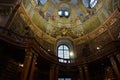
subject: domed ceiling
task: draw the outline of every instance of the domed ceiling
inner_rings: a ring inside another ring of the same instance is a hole
[[[106,6],[104,4],[104,0],[24,0],[23,3],[27,12],[29,15],[31,19],[39,28],[41,30],[45,33],[51,37],[59,39],[60,38],[64,37],[68,37],[72,39],[76,39],[81,37],[89,33],[94,30],[102,24],[109,15],[108,11],[106,11],[104,7]],[[106,0],[105,2],[109,2],[109,0]]]

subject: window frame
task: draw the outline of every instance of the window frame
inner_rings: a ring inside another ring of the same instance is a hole
[[[65,3],[62,3],[58,8],[58,16],[63,17],[64,17],[68,18],[70,15],[71,10],[69,5]]]
[[[92,0],[88,1],[86,0],[82,0],[83,5],[87,8],[94,8],[98,2],[98,0]]]
[[[39,5],[45,5],[47,1],[48,0],[36,0],[36,3]]]
[[[72,78],[66,78],[68,77],[64,78],[58,78],[58,80],[62,80],[60,79],[65,80],[69,80],[67,79],[72,80]]]
[[[70,57],[70,49],[68,45],[64,44],[60,44],[57,48],[57,56],[62,59],[72,59]],[[63,57],[64,58],[59,57],[59,50],[62,51]],[[69,52],[69,54],[68,52],[69,58],[65,58],[65,51]],[[63,47],[65,46],[69,49],[68,50]],[[64,48],[61,49],[58,48],[62,46],[62,47]]]
[[[98,1],[99,0],[95,0],[93,1],[91,0],[90,3],[89,3],[91,8],[95,7]]]
[[[63,39],[59,39],[56,44],[56,56],[58,57],[58,61],[61,63],[73,63],[74,61],[75,55],[73,49],[73,45],[72,41],[68,39],[62,38]],[[61,45],[66,45],[69,49],[69,59],[59,58],[58,53],[58,47]],[[73,56],[71,56],[71,53],[73,53]]]

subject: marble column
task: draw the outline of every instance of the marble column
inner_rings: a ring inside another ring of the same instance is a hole
[[[55,68],[55,80],[58,80],[59,74],[59,67],[57,65]]]
[[[87,65],[82,66],[84,67],[85,77],[86,80],[89,80],[89,74]]]
[[[80,80],[84,80],[83,71],[81,66],[78,67],[80,76]]]
[[[114,71],[117,76],[118,80],[120,80],[120,73],[115,60],[113,56],[110,56],[109,58],[112,65],[112,67]]]
[[[24,67],[23,65],[23,70],[21,78],[21,80],[27,80],[27,78],[28,76],[31,63],[33,54],[32,53],[30,49],[26,49],[25,51],[26,51],[25,59],[24,60],[24,65],[23,63]]]
[[[50,73],[49,80],[56,80],[54,79],[55,77],[54,78],[55,74],[55,67],[56,66],[52,65],[50,67]]]
[[[29,80],[34,80],[34,74],[36,66],[35,67],[36,64],[37,56],[38,55],[34,54],[31,66],[31,68]]]

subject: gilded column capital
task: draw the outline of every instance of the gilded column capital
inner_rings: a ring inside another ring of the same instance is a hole
[[[27,56],[33,56],[32,50],[30,49],[25,49],[26,55]]]
[[[87,64],[85,64],[84,66],[83,64],[85,74],[86,80],[89,80],[89,73]]]
[[[82,66],[78,66],[79,71],[82,71]]]
[[[85,71],[88,71],[88,67],[89,66],[85,65],[83,66]]]
[[[79,67],[78,65],[79,74],[80,76],[80,80],[84,80],[83,69],[84,68],[80,65]]]

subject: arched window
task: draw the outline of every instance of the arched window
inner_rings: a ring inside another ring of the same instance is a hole
[[[59,58],[59,62],[65,63],[69,63],[73,62],[74,55],[73,52],[73,47],[70,41],[66,40],[60,40],[57,45],[57,55]]]
[[[82,0],[83,3],[85,7],[90,8],[92,8],[97,4],[98,0]]]
[[[58,80],[71,80],[71,78],[58,78]]]
[[[66,59],[70,59],[70,53],[69,55],[70,51],[69,49],[68,46],[64,45],[60,45],[58,48],[58,57]]]
[[[61,4],[58,9],[58,15],[61,17],[69,17],[70,15],[70,9],[69,5],[64,3],[65,4]]]
[[[90,7],[92,8],[97,4],[97,0],[91,0],[90,3]]]
[[[39,5],[43,5],[48,1],[46,0],[36,0],[37,4]]]

